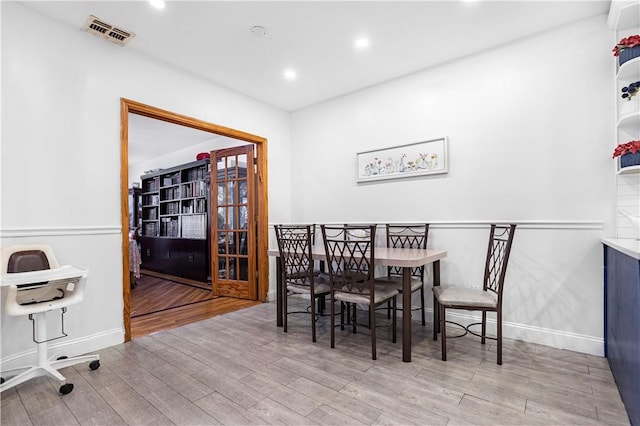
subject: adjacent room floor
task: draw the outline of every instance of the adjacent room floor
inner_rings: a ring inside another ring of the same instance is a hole
[[[258,304],[261,302],[225,297],[212,296],[211,291],[150,276],[142,275],[136,286],[131,292],[131,337],[134,339],[160,331],[174,328],[213,317]]]
[[[211,425],[314,424],[416,424],[489,424],[493,425],[536,424],[630,424],[605,358],[508,340],[504,344],[504,365],[495,365],[495,349],[492,343],[482,346],[474,336],[448,340],[448,362],[440,361],[440,342],[432,341],[432,328],[414,322],[412,363],[401,362],[401,342],[391,343],[388,328],[380,327],[378,333],[378,360],[371,360],[369,331],[361,326],[356,335],[336,329],[336,349],[330,349],[328,317],[320,317],[317,343],[311,342],[308,314],[289,315],[289,333],[275,326],[275,303],[265,303],[174,329],[160,332],[100,351],[102,368],[92,372],[85,364],[65,369],[63,373],[76,387],[71,394],[60,396],[57,382],[44,378],[35,379],[2,393],[1,425],[150,424]],[[380,312],[380,323],[384,322],[386,313]],[[297,309],[309,302],[299,301]]]
[[[187,305],[214,298],[211,291],[196,287],[171,281],[164,279],[142,274],[136,281],[135,287],[131,289],[131,314],[132,318],[173,308]]]

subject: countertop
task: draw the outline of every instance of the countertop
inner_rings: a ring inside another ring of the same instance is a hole
[[[640,260],[640,240],[636,239],[628,239],[606,238],[602,238],[602,243],[606,245],[638,260]]]

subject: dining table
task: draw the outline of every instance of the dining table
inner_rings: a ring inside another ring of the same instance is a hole
[[[392,248],[382,247],[375,247],[374,256],[374,262],[376,266],[390,266],[401,267],[403,271],[402,314],[402,361],[411,362],[412,335],[411,296],[411,270],[416,267],[431,264],[433,272],[433,286],[440,285],[440,260],[447,256],[447,250],[434,249]],[[269,248],[268,255],[276,258],[277,277],[276,300],[276,322],[278,327],[283,326],[283,298],[285,297],[282,278],[282,267],[279,258],[280,254],[278,248]],[[322,262],[327,260],[324,244],[317,244],[312,246],[312,259]]]

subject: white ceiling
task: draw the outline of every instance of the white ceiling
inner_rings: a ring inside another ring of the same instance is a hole
[[[129,49],[197,75],[287,111],[293,111],[461,57],[571,22],[608,13],[610,1],[583,0],[556,1],[457,1],[291,1],[167,1],[165,9],[157,10],[144,1],[26,1],[22,4],[79,30],[91,14],[104,22],[136,34],[123,49]],[[129,164],[149,158],[149,152],[155,157],[209,140],[214,144],[228,146],[234,142],[228,138],[132,114],[129,119]],[[371,43],[367,50],[357,50],[353,44],[358,37],[367,37]],[[266,27],[267,35],[259,39],[249,31],[254,25]],[[295,68],[298,77],[292,82],[283,77],[284,68]]]
[[[123,47],[157,59],[287,111],[292,111],[405,75],[571,22],[607,13],[610,1],[580,0],[566,1],[448,1],[353,1],[349,2],[327,1],[168,1],[164,9],[156,10],[146,1],[26,1],[24,5],[79,29],[91,14],[112,25],[137,34],[127,46]],[[359,52],[354,46],[354,39],[365,36],[371,41],[368,49]],[[254,25],[266,27],[267,35],[260,38],[248,31]],[[287,66],[297,70],[297,78],[291,82],[282,75]]]
[[[215,146],[215,142],[218,138],[225,139],[225,137],[202,131],[184,126],[177,125],[167,122],[135,114],[129,114],[128,119],[128,160],[130,165],[150,158],[150,156],[157,157],[211,140],[212,142],[211,147]]]

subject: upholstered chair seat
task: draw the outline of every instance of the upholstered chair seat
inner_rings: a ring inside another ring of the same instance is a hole
[[[460,288],[452,286],[437,286],[433,288],[433,292],[441,303],[448,306],[462,305],[466,307],[473,307],[496,308],[498,303],[498,298],[495,292],[485,291],[481,289],[472,289]]]

